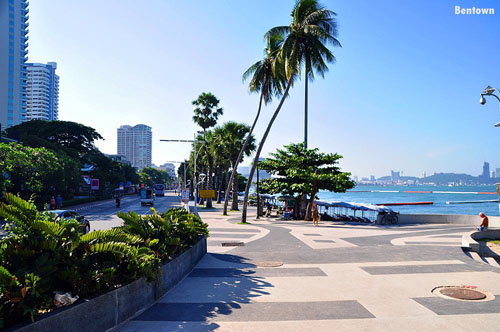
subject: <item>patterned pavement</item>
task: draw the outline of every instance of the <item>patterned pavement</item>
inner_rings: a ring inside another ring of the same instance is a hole
[[[207,254],[184,280],[155,304],[116,330],[126,332],[139,331],[340,331],[437,331],[445,328],[452,331],[479,329],[483,331],[497,331],[500,318],[500,268],[466,254],[461,249],[461,236],[471,228],[452,225],[430,225],[382,226],[321,222],[319,227],[300,221],[281,221],[277,219],[262,219],[246,226],[238,224],[238,216],[236,212],[227,217],[222,216],[219,208],[199,213],[210,228]],[[495,297],[494,301],[475,303],[440,298],[431,292],[436,286],[467,285],[490,291]],[[284,263],[277,267],[268,267],[269,261]],[[226,243],[239,243],[239,246],[222,246]]]

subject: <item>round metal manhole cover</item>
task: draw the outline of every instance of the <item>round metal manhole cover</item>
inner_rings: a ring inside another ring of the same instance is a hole
[[[474,286],[444,286],[440,287],[436,287],[432,292],[436,295],[446,298],[451,299],[462,301],[479,301],[479,302],[492,300],[494,297],[491,293],[481,290]]]
[[[253,261],[252,264],[258,267],[279,267],[283,265],[283,263],[278,261]]]

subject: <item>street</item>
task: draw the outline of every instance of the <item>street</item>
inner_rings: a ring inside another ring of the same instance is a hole
[[[88,219],[91,225],[91,230],[104,229],[109,229],[121,225],[122,221],[117,215],[119,211],[124,212],[133,211],[139,214],[151,214],[151,206],[141,206],[140,201],[140,197],[137,195],[131,195],[122,197],[120,208],[116,208],[114,199],[101,202],[95,202],[68,208],[67,209],[73,209]],[[163,212],[171,208],[181,206],[180,199],[175,195],[173,191],[167,191],[165,197],[156,197],[154,208],[159,212]]]

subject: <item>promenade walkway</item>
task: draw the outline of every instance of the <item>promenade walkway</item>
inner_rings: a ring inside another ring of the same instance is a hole
[[[117,329],[122,332],[143,331],[328,331],[498,331],[500,319],[500,268],[475,261],[464,254],[460,247],[462,233],[470,231],[470,227],[438,225],[383,226],[321,222],[319,228],[302,221],[284,221],[273,218],[250,220],[251,225],[238,225],[239,213],[233,212],[227,217],[222,216],[221,209],[201,210],[200,215],[209,225],[208,253],[190,275],[152,307]],[[441,298],[430,293],[436,286],[471,285],[490,292],[497,297],[491,301],[474,303]]]

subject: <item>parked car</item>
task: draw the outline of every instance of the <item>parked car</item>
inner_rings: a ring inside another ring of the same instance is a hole
[[[90,232],[90,223],[85,217],[81,215],[77,212],[73,210],[52,210],[48,212],[55,214],[57,216],[56,220],[67,219],[73,219],[77,220],[80,224],[80,230],[82,234],[85,234]]]

